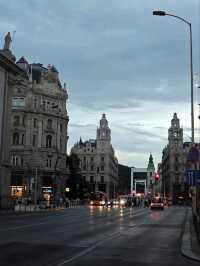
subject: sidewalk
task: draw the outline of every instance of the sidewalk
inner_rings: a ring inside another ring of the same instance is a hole
[[[182,237],[181,249],[182,255],[190,259],[200,262],[200,245],[198,242],[195,230],[192,219],[192,214],[190,209],[187,213],[186,218],[186,220]]]

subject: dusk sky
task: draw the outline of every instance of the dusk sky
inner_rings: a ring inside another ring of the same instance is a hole
[[[5,34],[10,31],[13,35],[12,50],[18,60],[22,55],[31,63],[42,63],[45,67],[49,64],[55,65],[59,72],[61,82],[67,84],[69,97],[67,104],[67,108],[69,115],[69,134],[68,154],[72,146],[81,136],[83,140],[96,138],[96,129],[103,112],[106,114],[112,134],[112,143],[120,163],[130,166],[141,167],[146,167],[150,152],[152,152],[156,168],[162,157],[162,150],[167,144],[168,131],[174,111],[177,113],[184,131],[184,140],[189,142],[191,134],[190,125],[190,100],[189,47],[189,29],[188,25],[172,17],[160,17],[151,15],[153,10],[163,10],[168,13],[183,17],[192,23],[193,35],[193,50],[195,89],[195,141],[200,141],[199,131],[200,125],[198,119],[200,96],[198,85],[200,84],[200,0],[82,0],[19,0],[0,0],[0,46],[2,47]]]

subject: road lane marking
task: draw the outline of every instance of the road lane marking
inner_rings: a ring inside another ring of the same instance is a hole
[[[102,244],[107,241],[117,237],[120,236],[120,231],[117,232],[108,237],[104,239],[99,241],[91,246],[92,247],[87,248],[83,251],[82,251],[70,258],[69,258],[58,264],[55,266],[62,266],[67,264],[85,255],[89,253],[93,250],[98,246]]]

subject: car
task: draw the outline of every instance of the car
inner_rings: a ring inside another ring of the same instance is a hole
[[[164,201],[162,197],[153,197],[151,201],[150,208],[152,210],[158,209],[163,210],[164,210]]]
[[[95,199],[90,201],[90,206],[105,206],[106,204],[105,200],[103,199]]]

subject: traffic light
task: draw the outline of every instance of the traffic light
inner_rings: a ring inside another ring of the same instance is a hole
[[[160,177],[159,173],[155,173],[155,180],[157,183],[160,179]]]

